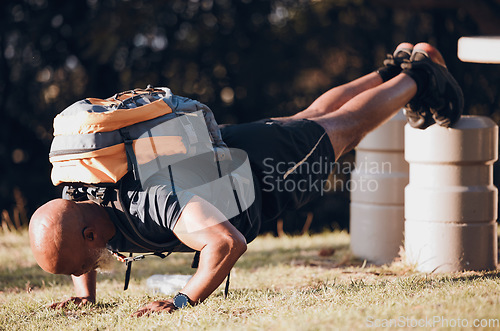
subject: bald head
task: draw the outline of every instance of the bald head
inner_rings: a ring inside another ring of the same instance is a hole
[[[30,221],[29,232],[31,246],[34,257],[41,268],[50,273],[63,274],[72,274],[76,275],[90,271],[93,267],[97,258],[95,250],[104,247],[106,243],[114,234],[114,228],[111,236],[106,230],[106,214],[103,208],[91,202],[78,203],[62,199],[55,199],[40,207],[33,215]],[[101,240],[97,241],[98,236]]]

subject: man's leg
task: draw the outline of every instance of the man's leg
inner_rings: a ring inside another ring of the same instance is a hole
[[[294,115],[288,118],[294,120],[301,119],[309,119],[323,116],[338,109],[348,101],[359,94],[383,83],[381,76],[377,72],[373,72],[348,83],[333,88],[324,93],[318,98],[306,109]]]
[[[382,84],[358,94],[340,107],[337,111],[318,117],[309,118],[323,127],[328,135],[335,151],[336,159],[353,149],[366,134],[374,129],[388,120],[414,97],[417,91],[417,86],[414,80],[409,76],[405,74],[401,74],[396,77]]]
[[[412,110],[412,116],[407,116],[410,121],[414,117],[422,117],[431,115],[438,124],[447,127],[454,124],[461,116],[463,105],[463,95],[459,86],[447,70],[444,60],[438,50],[426,43],[420,43],[413,48],[411,58],[402,62],[406,69],[400,74],[382,84],[376,86],[362,92],[347,101],[335,111],[328,112],[329,106],[336,102],[331,96],[341,97],[333,90],[329,92],[316,103],[321,109],[326,111],[323,116],[316,117],[317,112],[309,112],[312,117],[299,117],[307,114],[307,110],[298,114],[299,119],[308,119],[316,122],[324,128],[329,137],[335,152],[336,159],[353,149],[366,134],[381,125],[412,100],[412,104],[418,104],[420,108]],[[372,83],[376,85],[378,72],[362,77],[360,86],[366,86]],[[401,60],[398,55],[404,52],[408,55],[406,45],[412,44],[404,43],[399,45],[395,52],[394,59]],[[401,53],[397,52],[401,46]],[[382,81],[382,75],[378,76]]]

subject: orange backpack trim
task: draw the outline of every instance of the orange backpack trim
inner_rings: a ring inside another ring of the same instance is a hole
[[[53,184],[57,185],[68,182],[73,182],[76,176],[81,182],[94,184],[99,183],[115,183],[128,172],[128,167],[124,144],[120,144],[109,147],[103,148],[99,150],[85,153],[64,155],[51,157],[50,161],[53,165],[53,170],[51,176]]]
[[[172,109],[161,99],[146,105],[134,108],[118,109],[105,112],[81,112],[75,115],[65,115],[59,114],[54,119],[54,136],[63,135],[72,135],[114,131],[132,125],[136,123],[145,121],[162,116],[167,114],[172,113]],[[119,104],[120,100],[114,100],[108,99],[104,100],[92,98],[85,99],[95,105],[109,106]]]
[[[50,161],[53,165],[53,170],[51,176],[52,181],[54,185],[72,182],[77,178],[84,183],[93,184],[108,183],[110,184],[115,183],[125,175],[128,171],[127,160],[125,149],[125,143],[119,144],[93,151],[83,153],[67,154],[50,157]],[[133,141],[133,146],[136,157],[139,164],[144,164],[153,160],[160,156],[166,156],[180,154],[186,154],[187,151],[181,136],[161,136],[142,138]]]

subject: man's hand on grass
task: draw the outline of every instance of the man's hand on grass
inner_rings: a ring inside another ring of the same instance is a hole
[[[175,310],[176,310],[175,306],[173,305],[173,301],[174,300],[171,299],[167,300],[161,300],[152,302],[144,306],[135,312],[130,316],[135,317],[148,316],[153,312],[162,312],[171,313]]]
[[[73,297],[61,302],[56,302],[50,305],[49,304],[49,308],[55,309],[59,309],[64,308],[70,304],[72,303],[79,307],[85,305],[94,303],[95,301],[88,297]]]

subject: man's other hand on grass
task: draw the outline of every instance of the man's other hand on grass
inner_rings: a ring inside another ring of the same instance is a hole
[[[152,302],[144,306],[132,314],[131,316],[134,317],[149,316],[151,313],[156,312],[162,312],[170,313],[177,309],[176,308],[173,303],[173,302],[172,298],[168,300],[161,300]]]

